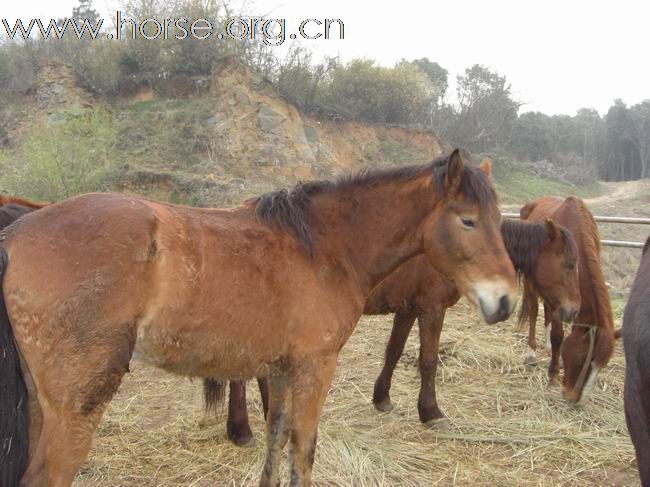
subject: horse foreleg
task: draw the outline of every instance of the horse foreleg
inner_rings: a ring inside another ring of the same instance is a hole
[[[421,385],[418,403],[418,410],[420,419],[423,423],[436,426],[446,426],[445,416],[438,407],[435,387],[440,337],[445,315],[445,309],[433,311],[418,318],[420,337],[420,363]]]
[[[538,297],[531,284],[526,279],[524,291],[525,295],[523,306],[527,308],[521,312],[529,319],[528,342],[527,340],[528,348],[524,361],[526,365],[537,365],[536,348],[536,325],[538,313]]]
[[[544,303],[544,315],[545,345],[549,355],[552,354],[551,326],[552,316],[552,312],[546,303]]]
[[[373,402],[375,408],[381,411],[389,411],[394,409],[390,399],[390,392],[392,376],[397,363],[402,355],[405,344],[415,321],[415,314],[399,313],[395,314],[393,326],[389,340],[386,348],[384,366],[374,385]]]
[[[291,486],[309,486],[311,482],[311,476],[316,446],[318,424],[322,408],[334,374],[337,358],[335,353],[315,360],[307,359],[297,367],[294,373],[293,388],[291,432]]]
[[[259,487],[276,487],[279,483],[279,465],[281,454],[288,440],[291,427],[291,402],[290,398],[291,388],[291,369],[283,360],[269,367],[268,383],[269,393],[269,408],[266,425],[267,450],[265,463]]]
[[[564,332],[562,323],[554,319],[551,319],[550,341],[551,343],[551,361],[549,367],[549,384],[554,385],[559,384],[560,352],[564,336]]]
[[[246,382],[242,381],[230,381],[227,429],[227,434],[229,439],[238,446],[243,447],[250,446],[255,442],[249,424],[246,396]]]

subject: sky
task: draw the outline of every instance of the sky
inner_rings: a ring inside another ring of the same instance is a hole
[[[449,70],[452,90],[456,76],[467,67],[478,62],[506,76],[512,87],[515,99],[524,103],[523,111],[538,110],[548,114],[574,114],[580,107],[592,107],[603,115],[616,97],[631,105],[650,97],[650,67],[647,62],[649,3],[637,0],[597,1],[569,0],[494,0],[490,2],[473,0],[366,2],[347,0],[254,0],[246,2],[250,11],[276,18],[287,18],[287,31],[292,31],[305,18],[339,18],[345,23],[345,39],[315,40],[302,41],[319,56],[338,55],[345,61],[358,57],[374,59],[382,65],[390,66],[402,58],[411,59],[427,57]],[[25,21],[38,17],[45,21],[69,15],[77,0],[25,0],[21,2],[2,0],[0,4],[0,19],[6,18],[12,25],[17,17]],[[95,6],[102,14],[113,17],[120,0],[95,0]]]

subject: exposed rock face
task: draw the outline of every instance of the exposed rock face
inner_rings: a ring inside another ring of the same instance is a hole
[[[80,113],[87,109],[92,109],[96,103],[93,96],[79,86],[78,82],[71,68],[62,62],[54,60],[42,61],[36,81],[34,92],[37,104],[39,109],[49,114],[58,111],[63,111],[71,113]]]
[[[135,147],[122,162],[133,169],[124,173],[116,171],[115,188],[145,193],[160,188],[162,192],[153,194],[163,199],[176,190],[204,204],[216,204],[236,202],[253,195],[303,180],[328,177],[370,166],[423,163],[440,153],[440,143],[435,135],[401,128],[316,118],[302,113],[269,83],[234,59],[227,59],[214,68],[211,76],[172,78],[160,86],[141,85],[124,80],[125,89],[113,98],[97,98],[81,86],[71,68],[60,61],[50,60],[42,63],[34,87],[21,98],[0,107],[0,147],[18,148],[22,141],[44,129],[66,120],[66,113],[78,114],[100,107],[133,126],[149,119],[153,127],[167,116],[173,121],[175,106],[187,111],[199,101],[205,109],[199,118],[185,117],[178,125],[168,124],[164,127],[172,136],[190,138],[199,141],[191,147],[194,164],[187,166],[178,161],[179,155],[162,153],[155,161],[141,161],[135,155],[153,142],[146,137],[132,141]],[[141,176],[155,173],[164,174],[165,180]],[[196,185],[209,179],[210,184]],[[173,172],[179,178],[168,178]],[[166,101],[174,101],[173,108]]]
[[[388,162],[391,150],[398,152],[402,145],[415,157],[409,161],[415,163],[423,162],[440,153],[440,143],[435,135],[396,128],[368,125],[356,122],[334,122],[321,120],[302,114],[289,102],[282,97],[273,86],[234,60],[228,59],[214,69],[212,79],[212,96],[215,106],[214,129],[216,148],[225,164],[245,165],[292,180],[327,176],[341,171]],[[404,162],[397,152],[395,162]]]

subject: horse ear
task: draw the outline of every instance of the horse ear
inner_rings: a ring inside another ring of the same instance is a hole
[[[478,166],[481,171],[485,173],[489,180],[492,180],[492,165],[491,158],[487,157],[486,157],[479,166]]]
[[[552,220],[547,218],[544,222],[546,227],[546,230],[550,240],[554,240],[560,237],[561,233],[561,232],[559,228]]]
[[[464,164],[459,149],[455,149],[449,156],[447,164],[447,169],[445,177],[445,189],[448,194],[452,194],[457,192],[461,183],[464,171]]]

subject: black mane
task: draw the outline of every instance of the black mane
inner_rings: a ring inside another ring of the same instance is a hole
[[[407,181],[415,179],[426,173],[431,173],[436,190],[440,194],[444,194],[444,185],[449,154],[438,158],[430,163],[422,165],[404,166],[386,169],[364,169],[355,174],[340,177],[334,181],[325,180],[299,183],[290,190],[285,189],[265,194],[252,201],[255,206],[255,214],[259,221],[271,226],[277,226],[283,230],[292,233],[307,252],[313,255],[313,243],[310,230],[309,211],[312,197],[319,194],[343,192],[344,190],[368,187],[376,183],[395,181]],[[485,208],[494,208],[497,204],[497,196],[487,176],[476,167],[465,164],[459,191],[471,202]]]
[[[501,224],[501,231],[504,243],[507,251],[515,269],[520,276],[531,277],[533,273],[539,254],[548,242],[549,238],[545,223],[529,223],[518,220],[504,219]],[[576,259],[577,254],[577,246],[572,236],[568,230],[563,227],[558,227],[564,244],[565,253],[565,257],[570,260]]]
[[[11,204],[0,207],[0,230],[3,229],[13,223],[25,214],[30,213],[35,209],[15,204]]]

